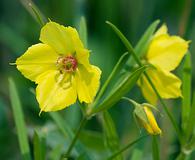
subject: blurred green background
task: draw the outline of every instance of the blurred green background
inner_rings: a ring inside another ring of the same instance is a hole
[[[151,22],[157,19],[161,19],[161,24],[166,23],[171,34],[178,34],[180,24],[184,21],[182,17],[186,4],[188,4],[186,11],[189,12],[186,23],[186,31],[183,37],[187,40],[192,40],[190,50],[192,54],[192,63],[195,59],[193,54],[195,51],[195,4],[194,0],[119,0],[34,0],[34,2],[45,16],[57,22],[66,26],[70,25],[77,27],[81,16],[85,16],[87,21],[88,33],[88,48],[92,50],[91,57],[91,62],[101,68],[103,72],[102,79],[103,83],[120,56],[126,51],[125,48],[110,28],[104,22],[108,20],[117,25],[128,38],[134,46]],[[46,134],[48,147],[47,152],[51,154],[51,150],[58,147],[60,151],[66,148],[62,135],[57,132],[57,128],[53,124],[48,114],[44,114],[40,117],[38,116],[39,110],[35,97],[31,92],[32,87],[36,87],[33,83],[26,79],[17,71],[15,66],[10,66],[8,62],[14,62],[20,55],[24,53],[29,46],[39,42],[39,38],[40,26],[24,7],[25,0],[1,0],[0,3],[0,157],[7,160],[20,159],[20,153],[18,145],[17,134],[10,104],[8,89],[8,77],[12,76],[16,83],[22,103],[25,116],[25,120],[28,127],[29,139],[32,138],[34,128],[41,130]],[[125,102],[121,102],[111,109],[110,111],[116,125],[121,141],[122,145],[130,141],[135,137],[140,134],[139,130],[136,126],[131,113],[133,108]],[[164,133],[161,138],[161,154],[163,160],[172,159],[168,154],[177,154],[179,147],[173,130],[170,125],[166,115],[159,117],[160,125]],[[75,105],[61,112],[61,113],[73,129],[77,128],[81,115],[78,107]],[[94,118],[89,121],[86,128],[96,133],[100,140],[98,146],[88,146],[89,150],[94,147],[98,148],[99,153],[103,153],[102,141],[101,126],[97,118]],[[134,147],[144,151],[145,159],[151,159],[150,138],[148,138]],[[179,123],[180,101],[170,102],[173,112]],[[139,102],[144,102],[139,90],[136,86],[129,95],[132,98]],[[124,153],[127,157],[131,157],[133,151],[132,149]],[[90,139],[84,134],[82,139],[84,143]],[[193,80],[194,83],[195,74],[194,73]],[[195,63],[192,64],[194,69]]]

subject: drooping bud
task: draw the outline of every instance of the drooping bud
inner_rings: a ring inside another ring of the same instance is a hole
[[[152,135],[157,135],[162,133],[160,132],[162,132],[157,123],[153,113],[151,109],[154,109],[155,107],[151,105],[146,103],[140,104],[130,99],[127,100],[132,103],[134,105],[135,109],[134,108],[134,113],[136,120],[141,127],[145,128],[148,133]]]

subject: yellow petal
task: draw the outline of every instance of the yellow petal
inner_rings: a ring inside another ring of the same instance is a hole
[[[100,79],[101,71],[98,67],[91,65],[91,68],[89,72],[89,67],[87,70],[84,66],[80,65],[75,75],[75,77],[77,84],[77,92],[80,103],[81,102],[91,103],[93,100],[98,90],[100,83]]]
[[[89,50],[82,48],[78,49],[77,48],[76,54],[77,55],[75,55],[78,62],[78,63],[83,65],[87,68],[91,68],[91,66],[89,62]]]
[[[161,97],[165,99],[181,97],[182,96],[180,86],[181,88],[181,83],[180,79],[173,74],[169,72],[159,69],[149,69],[148,68],[147,73],[149,76],[154,85],[161,96]],[[138,86],[139,85],[145,98],[151,103],[155,105],[157,100],[157,97],[152,88],[148,82],[144,74],[138,82]]]
[[[166,25],[164,23],[156,32],[154,35],[154,38],[160,36],[164,34],[167,34],[168,29]]]
[[[168,34],[164,34],[160,36],[158,36],[152,40],[151,44],[149,46],[148,53],[147,51],[146,57],[147,61],[155,66],[157,66],[164,70],[171,71],[175,69],[179,64],[184,56],[187,52],[188,48],[188,42],[177,36],[169,36]]]
[[[145,112],[148,119],[148,123],[143,123],[144,128],[148,131],[149,134],[156,135],[161,134],[161,130],[158,125],[152,112],[148,107],[144,107]]]
[[[76,51],[75,50],[74,42],[77,41],[76,43],[78,43],[78,41],[74,39],[78,39],[78,35],[75,33],[76,31],[70,27],[65,27],[54,22],[49,22],[41,29],[40,40],[41,41],[46,44],[50,45],[58,54],[62,54],[67,55],[72,53]],[[75,31],[72,31],[73,30]]]
[[[39,43],[39,44],[34,45],[29,48],[28,49],[23,55],[16,60],[16,64],[19,71],[27,78],[33,81],[35,81],[37,77],[38,76],[44,72],[51,69],[56,69],[56,63],[58,56],[54,50],[49,46],[48,45]]]
[[[75,103],[77,97],[75,83],[74,77],[68,74],[67,75],[61,74],[60,75],[58,71],[54,71],[50,70],[39,76],[37,80],[38,85],[36,89],[36,95],[41,111],[45,111],[46,112],[51,111],[55,111],[63,109],[70,105]]]
[[[66,30],[69,35],[72,39],[73,44],[75,49],[77,49],[84,48],[84,47],[79,37],[79,35],[76,29],[69,26],[70,27],[65,27]]]

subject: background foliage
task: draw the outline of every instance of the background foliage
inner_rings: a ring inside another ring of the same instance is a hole
[[[167,23],[171,34],[177,34],[179,31],[179,27],[183,21],[182,16],[187,0],[105,0],[34,0],[34,2],[45,15],[52,20],[67,26],[68,25],[78,27],[81,16],[85,16],[87,21],[88,33],[88,48],[92,50],[91,57],[92,63],[98,66],[103,70],[102,81],[104,81],[117,61],[120,56],[126,51],[117,37],[105,23],[106,19],[117,25],[133,44],[137,42],[150,23],[157,19],[161,19],[161,23]],[[11,75],[15,80],[21,101],[30,138],[30,146],[32,149],[33,141],[34,128],[42,133],[46,139],[48,156],[56,158],[56,152],[63,151],[68,147],[64,145],[68,139],[64,140],[63,135],[59,133],[57,127],[53,124],[52,120],[48,114],[44,114],[40,117],[38,116],[39,110],[35,97],[32,93],[32,87],[36,87],[33,83],[26,79],[18,72],[14,66],[10,66],[8,62],[14,62],[16,58],[22,54],[30,46],[38,42],[40,27],[24,7],[24,0],[1,0],[0,3],[0,157],[3,159],[20,159],[20,154],[15,126],[8,90],[8,77]],[[116,124],[116,129],[119,134],[120,143],[124,144],[131,141],[141,133],[136,126],[132,114],[132,108],[127,102],[121,102],[109,110]],[[161,138],[160,153],[163,160],[172,159],[179,149],[178,143],[175,139],[175,135],[166,116],[162,117],[159,116],[159,123],[164,133]],[[93,131],[83,131],[80,138],[83,143],[87,145],[88,149],[95,148],[99,152],[104,154],[103,139],[103,135],[99,132],[103,129],[101,126],[98,118],[94,118],[88,122],[86,128]],[[193,42],[195,42],[195,2],[193,1],[186,9],[190,12],[186,27],[184,38],[193,41],[190,50],[192,54],[192,62],[195,58],[194,54],[195,50],[195,46]],[[138,143],[132,150],[129,150],[124,154],[128,157],[134,157],[144,155],[146,160],[151,158],[151,147],[147,147],[151,144],[151,139],[147,138]],[[60,112],[72,129],[77,128],[81,115],[78,107],[75,105]],[[170,107],[179,124],[180,120],[179,114],[182,110],[179,106],[181,102],[178,100],[176,101],[168,101]],[[140,103],[144,101],[138,89],[135,87],[128,95]],[[180,75],[180,67],[176,71]],[[166,144],[172,144],[168,148]],[[195,63],[192,63],[193,68],[195,67]],[[171,153],[173,157],[169,157]],[[194,75],[192,81],[194,82]]]

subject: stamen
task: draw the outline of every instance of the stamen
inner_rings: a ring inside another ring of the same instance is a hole
[[[63,57],[63,56],[58,58],[57,62],[57,66],[59,67],[61,73],[67,72],[70,73],[75,71],[77,67],[77,61],[75,57],[71,55],[69,56]]]

